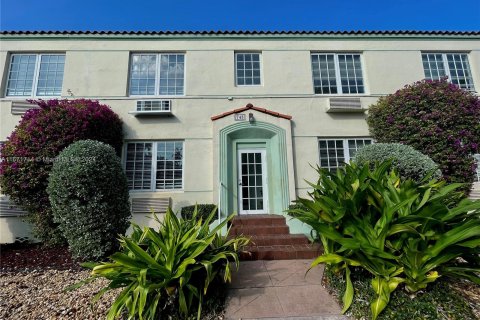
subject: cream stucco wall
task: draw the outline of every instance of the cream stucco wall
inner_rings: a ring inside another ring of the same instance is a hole
[[[365,109],[380,96],[391,93],[407,84],[424,78],[421,56],[422,51],[455,51],[468,52],[475,87],[480,90],[480,40],[476,37],[466,37],[457,39],[400,37],[396,39],[388,38],[330,38],[258,39],[252,38],[236,39],[208,37],[193,39],[102,39],[34,39],[24,40],[5,37],[0,40],[0,73],[3,77],[0,87],[0,141],[4,141],[21,118],[10,114],[11,98],[4,96],[9,53],[28,52],[66,52],[66,58],[62,97],[69,98],[69,90],[77,97],[93,98],[111,106],[125,123],[126,140],[150,140],[177,139],[185,141],[184,190],[172,192],[132,192],[131,197],[172,197],[175,211],[187,204],[200,203],[217,203],[218,173],[218,162],[215,158],[218,151],[218,132],[222,126],[233,122],[233,116],[226,117],[217,123],[212,123],[211,116],[250,104],[293,116],[290,121],[255,112],[255,116],[263,121],[284,126],[283,121],[289,121],[290,131],[288,146],[292,156],[289,164],[289,193],[292,199],[299,195],[305,195],[309,185],[304,180],[315,181],[315,171],[309,166],[318,163],[318,137],[364,137],[369,135],[364,113],[327,113],[328,98],[335,95],[314,95],[310,57],[311,52],[360,52],[362,56],[362,67],[367,93],[359,95],[349,95],[360,97]],[[128,112],[134,110],[137,99],[158,97],[128,97],[129,59],[131,52],[185,52],[185,96],[173,97],[173,115],[169,117],[135,117]],[[234,56],[236,51],[257,51],[262,53],[262,86],[235,87]]]
[[[95,51],[67,51],[65,62],[64,77],[62,95],[69,96],[68,89],[75,95],[85,96],[89,97],[94,96],[110,96],[117,97],[127,95],[127,85],[128,81],[124,75],[128,74],[129,60],[129,51],[103,51],[97,50]]]

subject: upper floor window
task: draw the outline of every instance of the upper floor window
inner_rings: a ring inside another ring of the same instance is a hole
[[[167,54],[132,54],[131,58],[130,81],[129,87],[130,95],[148,95],[152,96],[159,95],[184,95],[184,74],[185,58],[184,54],[172,53]]]
[[[422,53],[422,60],[426,79],[437,80],[443,77],[448,77],[449,80],[463,89],[470,90],[474,90],[474,87],[467,55],[466,53]]]
[[[257,85],[261,85],[261,62],[260,53],[235,53],[236,67],[236,85],[241,86]]]
[[[12,54],[11,57],[6,88],[6,96],[61,96],[65,59],[65,54]]]
[[[126,172],[129,189],[134,190],[144,190],[148,191],[182,189],[183,187],[183,141],[159,141],[157,142],[135,142],[127,143],[126,152]]]
[[[349,162],[354,156],[357,150],[358,150],[364,146],[372,144],[373,140],[369,138],[349,138],[345,139],[337,138],[330,139],[319,139],[319,145],[320,167],[328,169],[332,171],[338,168],[343,166],[343,164]]]
[[[364,82],[363,80],[360,54],[338,54],[323,53],[319,54],[311,54],[314,89],[315,94],[357,94],[365,92]]]

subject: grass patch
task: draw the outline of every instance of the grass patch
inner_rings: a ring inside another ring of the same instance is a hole
[[[379,320],[398,320],[431,319],[466,320],[477,319],[471,308],[462,296],[452,289],[447,279],[440,279],[429,285],[425,291],[418,292],[416,296],[411,295],[401,288],[398,289],[392,293],[389,304],[378,317]],[[355,293],[354,300],[351,307],[347,312],[347,315],[355,319],[371,319],[372,316],[369,304],[373,300],[375,295],[371,285],[371,276],[362,269],[354,268],[351,275]],[[326,266],[323,280],[328,289],[341,301],[339,297],[343,296],[345,289],[345,282],[343,278],[333,273],[330,268]]]

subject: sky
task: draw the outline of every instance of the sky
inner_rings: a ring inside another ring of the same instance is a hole
[[[332,30],[446,30],[458,31],[480,30],[480,0],[382,0],[316,0],[288,0],[267,1],[261,0],[195,0],[158,0],[154,1],[128,0],[105,1],[101,0],[0,0],[0,27],[1,31],[12,30],[131,30],[137,31],[172,30]]]

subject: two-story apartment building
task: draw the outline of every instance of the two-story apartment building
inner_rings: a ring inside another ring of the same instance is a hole
[[[4,140],[12,131],[26,108],[25,99],[72,98],[96,99],[110,106],[123,119],[126,133],[123,160],[131,191],[134,215],[144,216],[142,206],[161,206],[169,202],[176,211],[182,206],[197,203],[214,203],[219,205],[221,217],[233,212],[241,214],[270,213],[281,214],[297,196],[304,196],[309,189],[307,182],[316,180],[311,164],[334,169],[351,158],[359,148],[372,142],[365,119],[366,109],[381,96],[392,93],[405,85],[425,78],[436,79],[445,76],[464,89],[478,91],[480,87],[480,32],[253,32],[2,32],[0,56],[0,140]],[[290,221],[292,233],[300,231],[302,227]],[[12,235],[20,230],[11,222]]]

